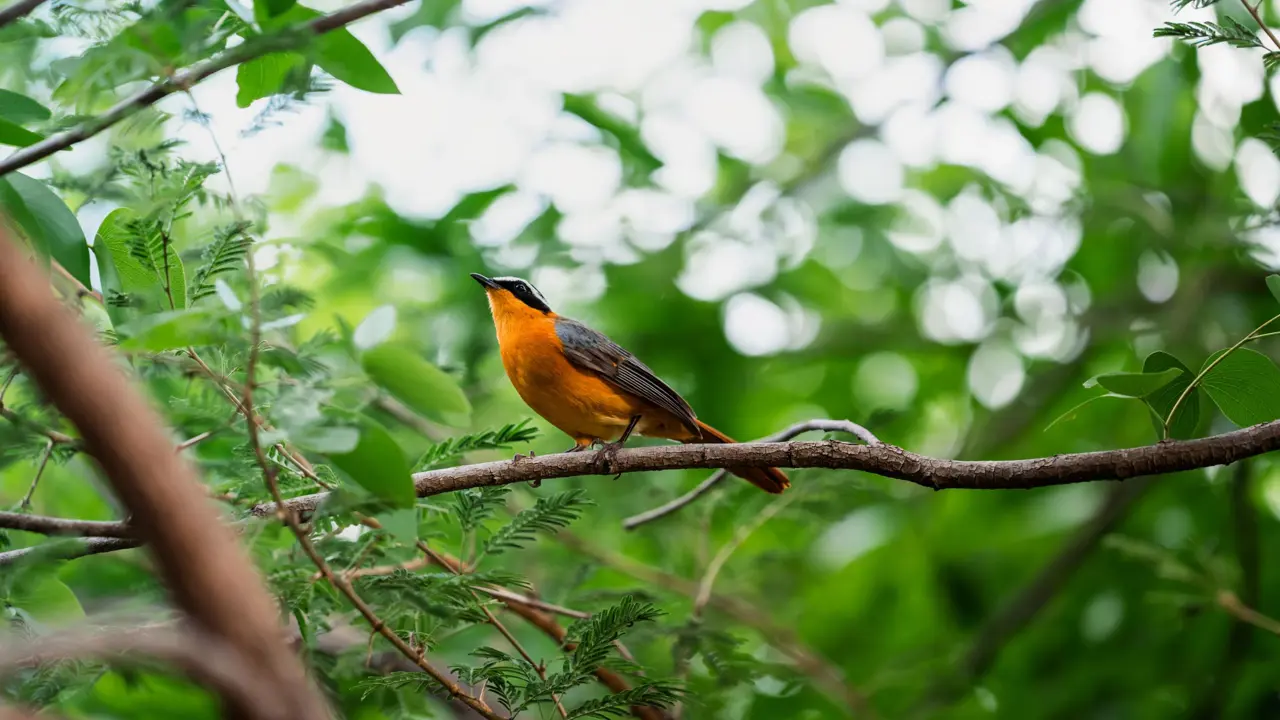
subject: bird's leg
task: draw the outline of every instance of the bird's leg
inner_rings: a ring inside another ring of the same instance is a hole
[[[592,438],[580,438],[575,438],[575,445],[564,452],[567,453],[571,453],[583,451],[589,449],[597,441]]]
[[[627,427],[617,441],[602,443],[602,447],[597,453],[596,463],[602,474],[614,474],[616,469],[616,454],[622,449],[641,419],[641,415],[635,415],[631,419]],[[618,479],[622,473],[616,472],[614,479]]]

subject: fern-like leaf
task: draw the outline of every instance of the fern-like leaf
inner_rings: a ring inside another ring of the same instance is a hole
[[[1196,47],[1203,47],[1223,43],[1240,48],[1260,48],[1264,47],[1255,32],[1232,18],[1227,17],[1222,25],[1210,22],[1191,22],[1183,23],[1169,22],[1154,31],[1154,37],[1170,37],[1183,40]]]
[[[631,714],[631,707],[638,706],[662,708],[671,706],[679,697],[681,689],[673,683],[661,681],[644,684],[625,691],[586,701],[569,712],[567,720],[576,720],[584,718],[598,718],[603,720],[626,717]]]
[[[472,434],[446,439],[430,447],[419,459],[415,466],[415,471],[422,471],[436,467],[465,453],[480,450],[507,449],[513,444],[527,442],[537,437],[538,431],[530,419],[526,418],[517,423],[504,425],[498,428],[492,428]]]
[[[492,486],[464,490],[457,493],[453,511],[463,531],[470,531],[492,515],[496,509],[505,499],[511,491],[510,486]]]
[[[519,513],[509,523],[493,533],[486,543],[483,554],[496,554],[507,550],[518,549],[533,541],[536,533],[541,532],[549,533],[564,527],[578,518],[583,509],[593,504],[585,495],[583,490],[575,489],[540,498],[534,506]]]
[[[653,621],[664,613],[652,604],[639,600],[628,594],[619,603],[594,614],[590,618],[579,621],[569,628],[568,637],[578,644],[570,656],[572,668],[579,673],[591,673],[602,664],[607,657],[613,642],[617,640],[637,623]]]
[[[408,687],[412,687],[418,692],[437,689],[439,685],[431,676],[420,672],[412,672],[398,671],[379,676],[373,676],[360,681],[355,685],[355,689],[362,690],[361,700],[365,699],[378,690],[389,689],[393,690]]]
[[[214,240],[205,250],[203,254],[204,263],[196,272],[189,292],[191,303],[214,294],[214,278],[218,275],[229,272],[240,271],[244,266],[244,261],[251,247],[253,240],[247,233],[252,224],[246,221],[240,221],[218,229],[215,233]]]

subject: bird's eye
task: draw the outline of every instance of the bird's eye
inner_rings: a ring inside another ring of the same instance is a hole
[[[528,286],[523,283],[519,283],[516,287],[518,292],[528,292]]]

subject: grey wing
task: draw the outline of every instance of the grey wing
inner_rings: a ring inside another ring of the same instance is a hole
[[[698,432],[696,416],[686,401],[632,354],[601,333],[571,319],[558,317],[555,324],[556,333],[562,343],[566,357],[572,364],[594,372],[621,389],[673,414],[694,432]]]

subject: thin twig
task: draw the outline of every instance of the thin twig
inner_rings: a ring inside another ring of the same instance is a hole
[[[1241,0],[1241,3],[1259,26],[1271,40],[1276,49],[1280,51],[1280,41],[1264,21],[1259,12],[1263,0],[1258,0],[1258,6],[1251,5],[1247,0]]]
[[[1273,634],[1280,635],[1280,622],[1247,606],[1231,591],[1223,590],[1217,594],[1216,601],[1225,610],[1236,618]]]
[[[756,442],[777,442],[788,441],[808,431],[837,432],[845,432],[853,435],[869,445],[882,444],[877,437],[864,427],[846,420],[812,420],[794,425],[784,430],[759,440]],[[727,470],[720,469],[688,493],[660,506],[627,518],[623,523],[624,529],[630,530],[673,513],[692,503],[715,487],[728,476]]]
[[[1254,339],[1260,332],[1280,318],[1277,314],[1265,322],[1218,356],[1204,367],[1193,379],[1178,397],[1164,422],[1163,433],[1166,440],[1169,436],[1169,430],[1177,412],[1188,395],[1198,387],[1204,377],[1229,355],[1248,342]]]
[[[692,611],[693,616],[700,617],[711,596],[717,578],[724,565],[738,548],[757,530],[770,519],[780,512],[799,496],[797,491],[783,496],[765,506],[752,521],[738,528],[733,538],[720,549],[709,564],[699,585]]]
[[[690,629],[695,629],[701,625],[703,612],[711,598],[714,585],[720,572],[729,559],[754,532],[798,497],[799,493],[795,492],[783,496],[768,504],[748,523],[739,527],[730,541],[724,544],[708,564],[697,590],[688,623]],[[683,681],[689,672],[692,648],[679,642],[674,649],[677,680]],[[683,718],[684,702],[678,702],[671,713],[676,720]]]
[[[547,674],[543,663],[535,661],[519,641],[492,612],[488,607],[479,601],[479,596],[475,590],[470,591],[488,621],[508,642],[516,651],[535,671],[544,683],[547,679]],[[416,544],[419,550],[431,559],[446,568],[455,575],[461,575],[467,572],[467,568],[463,567],[459,564],[449,564],[427,544],[419,540]],[[558,695],[553,693],[551,697],[558,711],[562,717],[567,719],[568,714]]]
[[[407,3],[410,0],[364,0],[341,10],[269,36],[251,39],[160,81],[114,105],[102,114],[72,129],[58,133],[22,149],[0,162],[0,177],[44,159],[51,155],[97,135],[127,118],[176,92],[184,91],[220,71],[273,52],[294,48],[312,36],[326,33],[378,12]]]
[[[478,587],[479,591],[489,593],[501,601],[512,611],[549,636],[566,652],[572,652],[576,645],[566,642],[567,632],[551,615],[539,608],[537,603],[528,602],[526,598],[510,592],[492,593],[489,589]],[[441,551],[437,551],[419,541],[417,546],[433,560],[454,573],[466,573],[467,569],[461,560]],[[626,692],[632,686],[621,675],[605,667],[600,667],[593,671],[600,683],[614,693]],[[659,709],[647,706],[632,706],[631,713],[642,720],[664,720],[664,715]],[[619,640],[612,643],[623,657],[634,663],[634,657]],[[591,614],[568,611],[571,616],[587,618]]]
[[[194,446],[214,435],[215,431],[205,431],[179,443],[175,447],[176,451],[181,452]]]
[[[374,632],[383,636],[405,656],[433,678],[453,697],[461,701],[489,720],[505,720],[484,702],[464,691],[457,682],[426,661],[422,654],[411,647],[390,628],[356,592],[350,582],[340,574],[334,572],[312,544],[306,530],[301,527],[296,512],[285,504],[278,484],[275,466],[269,461],[260,441],[258,424],[251,419],[247,423],[250,447],[262,472],[267,486],[276,503],[277,517],[288,525],[304,552],[332,587],[346,597],[370,625]],[[245,370],[246,377],[242,407],[252,409],[257,360],[261,343],[261,328],[258,293],[252,253],[246,255],[246,267],[250,288],[250,353]]]
[[[33,495],[49,461],[55,447],[55,443],[51,440],[49,440],[43,453],[34,477],[28,490],[20,504],[20,508],[25,510],[29,507]]]
[[[761,610],[762,605],[746,601],[734,596],[718,594],[713,591],[709,597],[708,605],[726,614],[745,626],[752,628],[770,645],[791,659],[799,670],[813,681],[815,687],[861,716],[871,716],[873,712],[869,702],[863,694],[848,684],[841,671],[825,658],[805,644],[791,629],[780,626],[768,613]],[[629,557],[602,549],[598,544],[585,541],[569,531],[562,530],[552,538],[573,550],[587,556],[608,567],[638,579],[652,587],[693,598],[699,593],[699,583],[652,566],[637,561]]]
[[[3,400],[11,384],[18,374],[20,370],[19,366],[16,365],[10,369],[2,383],[0,383],[0,408],[4,407]]]
[[[235,648],[246,668],[271,682],[293,716],[322,719],[331,715],[323,699],[308,681],[300,661],[282,642],[276,607],[244,549],[210,504],[193,467],[174,452],[171,436],[157,412],[115,364],[109,352],[49,291],[49,278],[11,241],[0,233],[0,334],[41,391],[82,434],[86,446],[135,520],[140,541],[147,541],[167,588],[177,602],[197,623]],[[229,715],[260,719],[261,709],[227,696]],[[98,545],[116,545],[130,541],[98,538]]]

